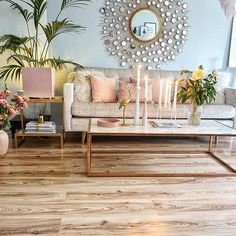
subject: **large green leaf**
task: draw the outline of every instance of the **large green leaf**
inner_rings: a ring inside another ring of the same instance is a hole
[[[77,33],[81,30],[85,28],[79,25],[75,24],[74,24],[67,20],[68,19],[62,19],[64,20],[59,20],[53,21],[45,26],[41,25],[42,29],[43,30],[49,44],[54,38],[61,34],[69,33],[73,33],[77,32]]]
[[[17,62],[20,66],[25,67],[27,63],[27,66],[33,66],[31,65],[35,62],[33,58],[25,55],[19,54],[15,54],[10,56],[9,56],[7,60],[8,63],[12,61],[15,62]]]
[[[22,47],[23,44],[24,46],[33,38],[27,37],[21,37],[14,35],[10,34],[6,34],[2,36],[0,36],[0,54],[4,54],[3,53],[8,50],[15,52],[18,50],[20,50]]]
[[[50,66],[56,69],[60,69],[67,68],[67,65],[71,65],[79,67],[83,67],[81,65],[71,60],[64,60],[59,57],[60,58],[49,58],[45,60],[42,60],[40,64],[42,64],[40,65],[44,67],[46,66]]]
[[[26,4],[32,9],[33,13],[34,25],[37,31],[38,26],[39,28],[40,21],[45,12],[47,8],[47,0],[19,0],[22,2]]]
[[[30,1],[34,7],[34,15],[33,13],[34,19],[34,23],[36,30],[39,27],[40,21],[45,12],[47,8],[47,1],[43,0],[30,0]]]
[[[89,0],[63,0],[61,6],[61,11],[67,8],[72,7],[80,7],[81,5],[85,5],[89,2],[92,2]]]
[[[21,72],[22,68],[20,65],[6,65],[8,66],[4,66],[0,68],[0,77],[1,81],[2,79],[6,81],[9,78],[11,78],[11,80],[19,80],[21,76]]]
[[[33,17],[33,13],[29,11],[30,10],[23,8],[19,3],[18,5],[15,1],[9,0],[0,0],[0,2],[8,2],[13,10],[16,10],[22,15],[26,22],[29,22]]]

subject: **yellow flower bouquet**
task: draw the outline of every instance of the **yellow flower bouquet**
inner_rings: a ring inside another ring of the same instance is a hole
[[[180,88],[178,94],[178,100],[182,103],[195,103],[199,106],[203,105],[205,103],[210,103],[215,100],[216,95],[216,91],[217,75],[216,71],[213,71],[209,74],[205,75],[204,69],[202,65],[200,65],[198,69],[194,71],[190,71],[186,69],[182,69],[181,71],[181,75],[187,75],[187,77],[181,80],[180,81]]]
[[[201,106],[206,103],[210,103],[215,100],[216,96],[216,91],[217,75],[216,71],[213,71],[209,74],[205,74],[204,69],[202,65],[200,65],[197,70],[193,71],[191,71],[186,69],[182,69],[181,71],[181,75],[185,75],[187,77],[185,78],[180,80],[180,88],[177,95],[178,99],[181,103],[187,103],[192,105],[189,119],[189,123],[193,125],[200,125]]]

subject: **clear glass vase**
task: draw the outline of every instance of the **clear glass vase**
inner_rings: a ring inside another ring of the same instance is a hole
[[[202,110],[202,106],[199,106],[195,103],[191,104],[189,104],[188,113],[188,125],[195,126],[200,126],[201,120]]]

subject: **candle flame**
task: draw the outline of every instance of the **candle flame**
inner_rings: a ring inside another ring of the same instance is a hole
[[[142,68],[142,64],[138,64],[138,69],[141,69]]]

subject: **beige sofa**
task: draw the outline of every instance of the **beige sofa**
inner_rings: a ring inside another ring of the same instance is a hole
[[[93,117],[97,118],[104,117],[112,117],[121,118],[122,114],[119,108],[119,103],[109,103],[77,102],[74,101],[74,83],[64,83],[64,123],[65,131],[68,132],[87,132],[88,130],[89,119]],[[213,104],[205,105],[203,107],[202,119],[208,119],[221,120],[230,123],[235,129],[236,125],[236,109],[235,111],[236,103],[236,89],[225,88],[222,84],[218,89],[216,101]],[[133,70],[115,69],[88,68],[89,70],[98,71],[108,77],[116,78],[128,79],[136,74]],[[154,83],[160,80],[160,78],[165,79],[170,78],[174,79],[179,77],[179,72],[165,71],[149,71],[145,72]],[[158,90],[157,86],[153,86],[152,91],[155,102],[148,104],[148,118],[156,118],[157,114],[157,97]],[[177,104],[177,119],[187,119],[187,106],[184,104]],[[132,118],[134,117],[135,107],[133,103],[128,105],[127,110],[127,117]],[[170,112],[163,112],[163,118],[170,118]],[[80,71],[76,72],[80,74]],[[140,111],[142,111],[141,107]]]

